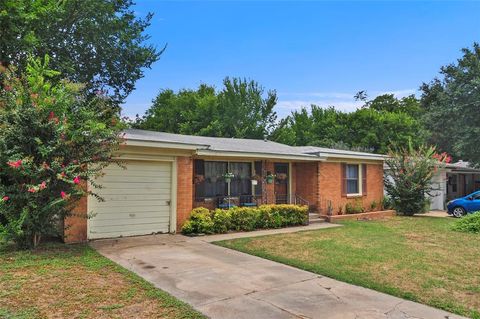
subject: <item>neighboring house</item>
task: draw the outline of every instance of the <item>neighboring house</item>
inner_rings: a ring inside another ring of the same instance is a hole
[[[74,211],[74,215],[65,220],[66,242],[77,242],[91,239],[173,232],[179,231],[194,207],[225,208],[234,205],[253,206],[263,204],[288,203],[309,205],[311,210],[323,214],[345,212],[345,206],[347,202],[370,209],[373,201],[379,206],[383,197],[383,155],[313,147],[295,147],[264,140],[190,136],[139,130],[126,130],[126,142],[118,152],[118,157],[124,162],[126,169],[113,165],[105,169],[105,175],[97,181],[103,188],[91,189],[106,200],[100,202],[93,196],[82,199]],[[225,183],[225,173],[234,173],[230,183]],[[91,217],[85,218],[88,213]]]
[[[430,197],[431,203],[430,208],[434,210],[444,210],[447,202],[453,199],[465,196],[478,190],[480,190],[480,169],[476,169],[471,167],[468,162],[460,161],[459,162],[447,164],[446,166],[438,171],[432,180],[432,182],[437,190],[434,194],[436,196]]]

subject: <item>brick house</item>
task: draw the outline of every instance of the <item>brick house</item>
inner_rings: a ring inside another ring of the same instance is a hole
[[[373,202],[379,205],[383,197],[383,155],[315,147],[294,147],[265,140],[203,137],[137,130],[126,130],[126,142],[118,152],[118,156],[126,168],[112,165],[105,170],[105,175],[97,181],[103,188],[92,190],[105,200],[100,202],[93,196],[82,199],[74,210],[74,214],[65,220],[65,242],[77,242],[100,238],[107,238],[179,231],[194,207],[227,208],[233,205],[252,206],[263,204],[285,203],[309,205],[310,209],[321,214],[338,214],[340,210],[345,211],[345,205],[349,202],[369,209]],[[227,178],[230,173],[234,176],[227,182]]]

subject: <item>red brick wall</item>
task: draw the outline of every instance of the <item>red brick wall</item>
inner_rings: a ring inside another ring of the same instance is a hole
[[[183,224],[188,218],[190,213],[193,208],[193,159],[189,157],[177,157],[177,231],[180,231]]]
[[[296,177],[295,188],[292,188],[294,193],[297,194],[309,202],[311,210],[316,210],[318,205],[319,192],[318,181],[318,167],[317,162],[310,162],[306,163],[295,163],[295,175]]]
[[[78,201],[73,208],[71,216],[65,218],[64,223],[64,243],[76,243],[83,242],[87,241],[87,214],[88,210],[87,205],[87,197],[85,196]],[[86,185],[83,186],[86,187]]]
[[[327,202],[331,201],[333,208],[333,214],[338,214],[339,208],[340,206],[345,214],[345,206],[349,201],[353,204],[360,200],[365,210],[370,210],[370,204],[375,200],[379,205],[383,197],[383,164],[367,164],[367,196],[365,196],[350,198],[342,196],[341,185],[342,176],[341,175],[341,163],[331,162],[318,162],[319,169],[320,203],[321,214],[327,214]]]

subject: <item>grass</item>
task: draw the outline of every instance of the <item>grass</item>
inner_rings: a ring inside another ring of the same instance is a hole
[[[246,238],[217,242],[216,244],[289,265],[350,283],[429,305],[462,315],[469,316],[476,319],[480,318],[480,236],[476,234],[468,234],[451,231],[450,226],[453,220],[449,218],[411,217],[396,217],[388,220],[364,222],[354,221],[343,221],[344,227],[251,238]]]
[[[78,245],[48,244],[35,251],[15,251],[4,248],[0,249],[0,318],[18,319],[43,318],[184,318],[206,318],[189,306],[155,287],[133,273],[113,263],[86,245]]]

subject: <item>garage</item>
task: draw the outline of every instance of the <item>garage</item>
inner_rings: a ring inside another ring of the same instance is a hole
[[[116,165],[111,165],[104,170],[105,175],[97,180],[103,188],[93,190],[106,201],[100,202],[91,195],[88,200],[88,213],[92,215],[88,220],[88,238],[92,239],[142,235],[157,233],[168,233],[172,222],[172,170],[172,162],[127,161],[125,166],[126,170]]]

